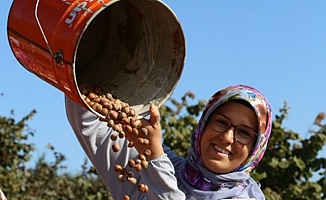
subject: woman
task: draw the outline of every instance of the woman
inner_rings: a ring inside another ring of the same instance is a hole
[[[115,131],[108,127],[95,116],[67,98],[66,103],[67,115],[76,135],[85,151],[95,167],[107,188],[115,199],[122,199],[126,194],[133,199],[225,199],[229,198],[264,199],[264,196],[258,185],[249,175],[250,170],[256,167],[264,154],[271,130],[271,111],[267,101],[260,92],[251,87],[242,85],[235,85],[222,90],[212,96],[203,112],[197,127],[191,138],[191,147],[188,157],[184,158],[177,155],[167,147],[161,145],[161,128],[159,122],[159,111],[154,105],[150,106],[150,120],[143,119],[142,124],[150,133],[146,136],[150,142],[146,148],[151,150],[152,154],[148,159],[149,163],[147,168],[138,172],[132,171],[139,184],[143,183],[149,186],[149,191],[145,193],[138,192],[132,184],[125,182],[120,183],[116,177],[115,166],[116,162],[127,167],[129,158],[136,158],[139,152],[144,152],[144,146],[137,144],[137,137],[127,132],[126,139],[121,139],[113,142],[110,137]],[[117,152],[112,150],[112,145],[118,143],[122,148]],[[136,145],[132,148],[128,147],[128,141],[134,141]]]
[[[268,140],[271,132],[272,116],[271,110],[267,100],[261,93],[252,87],[241,85],[235,85],[222,90],[214,94],[210,99],[200,118],[198,125],[191,138],[191,148],[188,157],[184,160],[166,148],[168,155],[174,165],[179,183],[179,188],[187,194],[187,198],[194,199],[213,199],[236,198],[242,198],[265,199],[264,196],[257,183],[250,177],[249,172],[256,167],[259,162],[262,158],[266,149]]]

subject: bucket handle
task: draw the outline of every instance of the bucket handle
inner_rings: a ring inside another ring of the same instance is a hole
[[[53,52],[50,47],[49,43],[45,34],[42,27],[38,17],[38,9],[40,0],[37,0],[36,2],[34,16],[35,14],[35,18],[38,26],[44,39],[50,54],[54,59],[55,60],[57,64],[63,64],[63,60],[64,60],[62,51],[59,50],[58,52],[54,53]]]

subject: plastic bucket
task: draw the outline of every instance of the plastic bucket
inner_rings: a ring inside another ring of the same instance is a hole
[[[185,59],[185,39],[180,23],[171,9],[161,1],[155,0],[75,0],[14,0],[11,7],[8,18],[7,31],[10,46],[16,58],[22,66],[40,78],[62,91],[75,101],[99,116],[102,116],[85,103],[80,90],[80,84],[90,85],[95,84],[104,86],[105,90],[133,107],[139,115],[145,115],[150,103],[154,103],[159,106],[163,104],[176,87],[182,73]]]

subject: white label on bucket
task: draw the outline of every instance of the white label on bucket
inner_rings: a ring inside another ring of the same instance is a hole
[[[65,23],[69,24],[68,25],[72,24],[75,19],[76,19],[77,13],[81,11],[85,11],[92,12],[92,11],[86,8],[88,2],[92,2],[94,0],[89,0],[91,1],[86,1],[78,3],[74,9],[69,13],[69,17],[67,19],[66,17]]]

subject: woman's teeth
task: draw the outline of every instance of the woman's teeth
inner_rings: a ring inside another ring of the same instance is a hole
[[[222,149],[222,148],[215,145],[214,144],[214,149],[224,154],[225,154],[229,155],[230,153],[228,150],[224,149]]]

